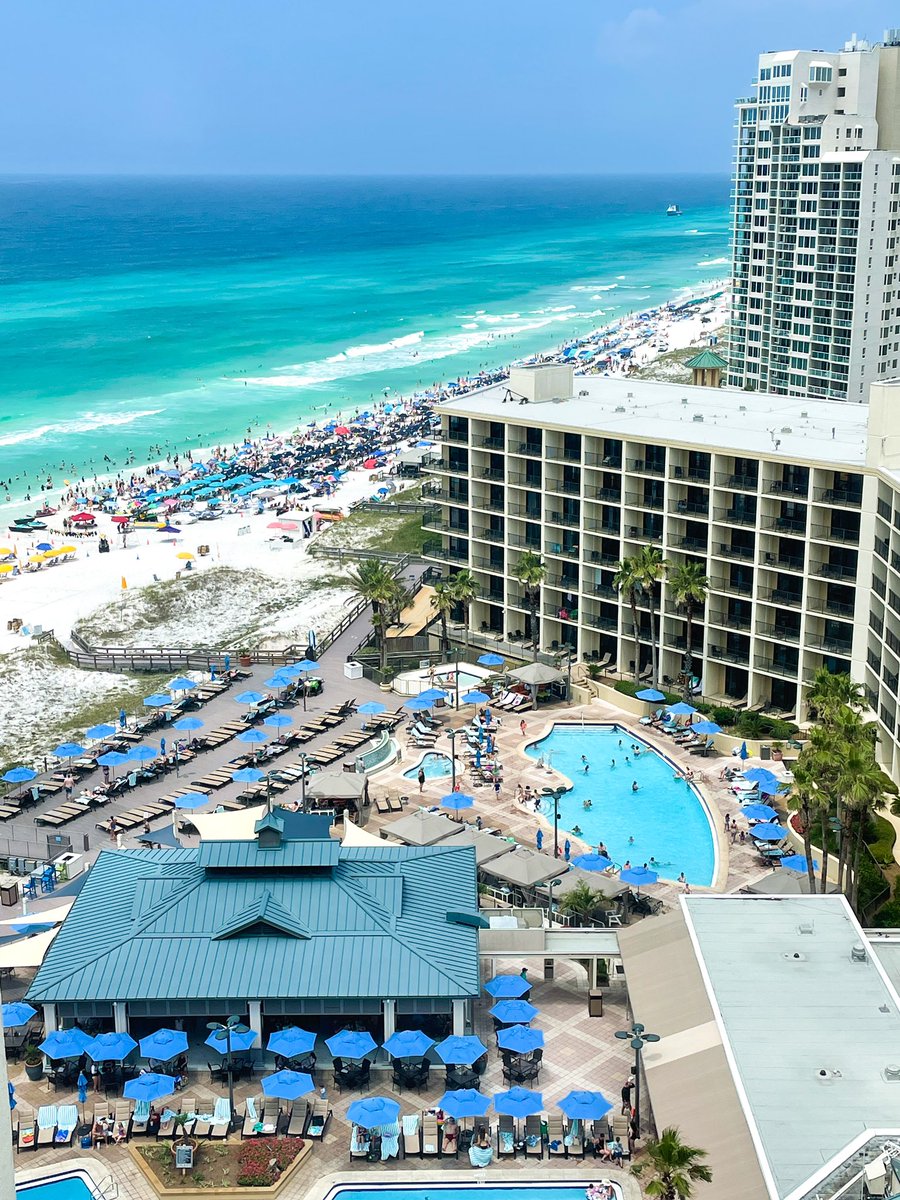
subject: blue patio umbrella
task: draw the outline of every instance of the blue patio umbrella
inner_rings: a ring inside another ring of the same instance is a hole
[[[272,728],[282,728],[293,724],[293,719],[288,715],[281,713],[277,713],[264,718],[263,725]]]
[[[774,773],[765,768],[759,767],[754,767],[745,770],[743,773],[743,778],[748,781],[759,783],[764,783],[778,786],[778,780]]]
[[[112,767],[120,766],[129,761],[129,755],[118,751],[109,751],[98,757],[97,761],[101,766]]]
[[[36,778],[37,772],[29,768],[22,766],[18,766],[10,769],[4,773],[2,777],[5,782],[13,784],[27,782]]]
[[[537,1007],[522,999],[500,1000],[489,1010],[492,1017],[505,1024],[511,1025],[515,1024],[526,1025],[537,1016],[539,1011]]]
[[[463,702],[470,704],[485,704],[489,702],[491,698],[488,694],[479,690],[475,690],[465,694],[462,698]]]
[[[636,698],[646,702],[656,702],[665,700],[665,695],[656,689],[649,688],[636,692]]]
[[[179,809],[192,810],[201,807],[205,804],[210,802],[210,796],[199,792],[189,792],[175,798],[175,807]]]
[[[126,713],[124,708],[120,708],[119,717],[119,722],[120,728],[124,729],[126,725],[127,721]]]
[[[171,704],[171,695],[161,693],[157,693],[146,697],[142,701],[143,707],[158,708]]]
[[[778,866],[801,873],[805,873],[809,870],[806,855],[796,854],[782,857],[779,861]],[[818,870],[820,863],[814,859],[812,863],[813,870]]]
[[[543,830],[539,828],[536,834],[536,846],[539,851],[542,849],[544,838]]]
[[[232,1029],[230,1036],[230,1047],[233,1052],[245,1051],[252,1047],[257,1035],[255,1030],[249,1028],[244,1030],[238,1029]],[[224,1056],[228,1051],[229,1039],[222,1030],[217,1029],[212,1031],[205,1041],[205,1045],[209,1046]]]
[[[233,698],[236,702],[242,704],[256,704],[266,699],[265,694],[252,690],[248,690],[240,693]]]
[[[592,852],[578,855],[572,859],[572,865],[583,870],[597,872],[601,872],[609,869],[612,865],[611,860],[597,853]]]
[[[8,1029],[20,1027],[27,1024],[30,1019],[36,1015],[36,1010],[26,1002],[7,1002],[2,1005],[2,1021],[3,1027]]]
[[[55,757],[62,758],[74,758],[86,752],[83,746],[73,742],[64,742],[57,746],[52,752]]]
[[[86,1102],[87,1094],[88,1081],[83,1072],[79,1072],[77,1081],[78,1097],[79,1103],[83,1104]]]
[[[489,667],[495,667],[502,666],[505,661],[504,656],[489,652],[478,657],[477,662],[478,664]]]
[[[520,975],[501,974],[494,977],[484,985],[485,991],[495,999],[508,998],[519,998],[531,990],[531,984]]]
[[[39,551],[44,551],[52,549],[52,544],[47,542],[41,542],[36,544],[36,549]]]
[[[470,1064],[474,1062],[487,1052],[486,1048],[478,1037],[473,1035],[463,1036],[448,1036],[435,1046],[435,1051],[443,1063],[451,1065]]]
[[[320,663],[309,658],[305,658],[293,665],[297,671],[304,672],[318,670],[320,667]]]
[[[125,1059],[130,1053],[138,1047],[138,1042],[126,1032],[114,1032],[102,1033],[94,1037],[84,1050],[93,1061],[117,1061]]]
[[[349,1107],[347,1113],[347,1121],[367,1129],[396,1123],[400,1113],[400,1103],[386,1097],[372,1096],[353,1102]]]
[[[164,1027],[141,1039],[139,1045],[140,1053],[143,1057],[165,1062],[187,1051],[188,1047],[188,1037],[182,1030],[173,1030]]]
[[[754,826],[750,831],[751,838],[758,841],[775,842],[784,840],[787,835],[787,829],[779,824],[774,823],[764,823]]]
[[[160,754],[165,757],[166,751],[166,745],[167,745],[165,737],[160,737]]]
[[[691,727],[692,732],[702,736],[710,736],[722,732],[721,726],[711,721],[701,721],[693,724]]]
[[[176,1081],[174,1077],[168,1075],[152,1073],[145,1073],[125,1082],[123,1092],[125,1098],[153,1103],[161,1098],[171,1095],[175,1090]]]
[[[697,710],[690,705],[684,702],[679,702],[673,705],[667,706],[667,711],[670,715],[679,716],[683,715],[688,716],[693,715]]]
[[[789,784],[782,785],[777,782],[759,781],[758,788],[761,794],[769,796],[776,795],[788,790]]]
[[[432,707],[432,702],[420,696],[411,699],[404,703],[403,707],[409,711],[416,712],[428,710]]]
[[[314,1048],[316,1040],[316,1034],[295,1026],[276,1031],[270,1035],[267,1044],[267,1049],[273,1053],[289,1059],[310,1053]]]
[[[115,726],[107,724],[99,724],[89,728],[86,732],[86,736],[93,740],[98,740],[110,737],[116,733]]]
[[[201,719],[194,717],[184,717],[174,722],[172,727],[179,731],[193,731],[203,727],[204,723]]]
[[[449,693],[439,688],[430,688],[419,693],[419,699],[435,702],[449,698]]]
[[[383,1048],[393,1057],[397,1058],[412,1057],[418,1057],[424,1055],[430,1047],[434,1045],[434,1039],[420,1030],[404,1030],[396,1032],[383,1044]]]
[[[484,1095],[475,1089],[458,1089],[445,1092],[436,1105],[447,1114],[456,1119],[480,1117],[485,1115],[491,1103],[490,1097]]]
[[[144,745],[139,745],[132,748],[129,752],[128,756],[130,760],[140,762],[150,761],[158,758],[158,751],[150,746]]]
[[[772,821],[776,819],[778,815],[775,809],[768,805],[757,803],[751,803],[741,807],[740,811],[746,817],[751,820],[766,822]]]
[[[261,1082],[264,1095],[293,1101],[316,1088],[311,1074],[286,1069],[282,1069],[272,1074],[262,1077]]]
[[[55,927],[54,921],[44,923],[28,920],[20,922],[11,924],[11,927],[16,933],[24,935],[33,935],[39,933],[45,932]]]
[[[186,677],[178,677],[166,685],[169,691],[187,691],[196,689],[197,685],[194,681]]]
[[[257,744],[264,743],[268,740],[266,734],[260,730],[254,729],[248,729],[237,735],[237,740],[246,743]]]
[[[236,782],[245,783],[252,783],[261,782],[265,777],[265,773],[257,769],[248,767],[239,769],[232,774],[232,780]]]
[[[440,806],[456,811],[471,808],[474,804],[474,798],[462,793],[451,793],[440,800]]]
[[[380,702],[370,701],[358,706],[357,713],[363,715],[377,715],[386,711],[387,706]]]
[[[561,1109],[570,1120],[589,1120],[600,1119],[612,1108],[612,1104],[599,1092],[575,1090],[570,1092],[558,1102]]]
[[[92,1040],[90,1036],[77,1027],[71,1027],[66,1029],[53,1031],[40,1043],[38,1048],[49,1057],[55,1060],[68,1058],[79,1057]]]
[[[326,1045],[334,1057],[344,1057],[354,1059],[362,1058],[377,1049],[377,1045],[371,1035],[366,1031],[345,1030],[340,1031],[326,1040]]]
[[[739,756],[742,761],[746,761],[749,756],[749,754],[747,746],[746,741],[743,741],[740,748],[739,752]]]
[[[286,673],[276,673],[269,679],[265,681],[265,686],[277,690],[281,690],[291,685],[293,681],[291,677]]]
[[[543,1099],[542,1094],[522,1087],[514,1087],[507,1091],[496,1093],[493,1099],[495,1110],[501,1114],[506,1114],[516,1117],[523,1117],[541,1112],[543,1108]]]
[[[530,1053],[544,1045],[544,1035],[541,1030],[533,1029],[525,1025],[514,1025],[499,1031],[497,1036],[498,1044],[501,1048],[520,1054]]]
[[[649,885],[657,882],[658,877],[658,873],[642,866],[620,870],[620,881],[636,886]]]

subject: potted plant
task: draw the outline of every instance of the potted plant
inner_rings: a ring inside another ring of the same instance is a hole
[[[395,673],[395,668],[391,667],[384,667],[379,672],[379,689],[386,692],[392,691],[392,683]]]
[[[771,743],[771,757],[773,761],[782,761],[784,749],[785,747],[783,742],[779,741],[775,741]]]
[[[248,667],[252,666],[252,656],[248,647],[241,647],[238,652],[238,662],[241,667]]]
[[[42,1053],[35,1044],[31,1043],[26,1048],[24,1054],[24,1061],[26,1073],[28,1079],[35,1082],[42,1079],[44,1072],[44,1061]]]
[[[171,1146],[171,1152],[174,1159],[178,1145],[190,1145],[193,1149],[194,1159],[196,1160],[199,1144],[199,1140],[184,1133],[184,1128],[191,1116],[186,1113],[180,1112],[173,1117],[173,1138]]]

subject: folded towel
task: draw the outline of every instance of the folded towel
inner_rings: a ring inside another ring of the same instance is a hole
[[[254,1121],[257,1119],[257,1114],[255,1106],[255,1100],[249,1096],[246,1102],[246,1115]]]
[[[513,1151],[514,1146],[514,1136],[512,1131],[501,1131],[501,1149],[505,1152]]]
[[[526,1138],[526,1142],[529,1147],[533,1147],[538,1145],[540,1140],[538,1135],[533,1134],[529,1134]]]
[[[404,1135],[413,1136],[418,1132],[418,1126],[419,1118],[417,1114],[405,1115],[402,1118],[402,1126]]]
[[[172,1121],[177,1114],[176,1112],[167,1107],[163,1112],[161,1119],[162,1122],[165,1123]]]
[[[138,1100],[135,1105],[134,1112],[134,1118],[135,1122],[148,1122],[150,1111],[150,1102],[146,1100]]]
[[[430,1142],[426,1142],[423,1148],[425,1152],[432,1153],[436,1153],[437,1148],[435,1144]]]
[[[218,1124],[224,1124],[230,1122],[231,1114],[230,1103],[228,1099],[224,1098],[218,1098],[215,1105],[215,1110],[212,1119],[213,1123]]]
[[[64,1143],[68,1141],[71,1131],[67,1129],[58,1128],[55,1137],[56,1142]]]

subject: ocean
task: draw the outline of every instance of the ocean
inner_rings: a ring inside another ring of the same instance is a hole
[[[0,484],[14,497],[50,478],[55,493],[63,482],[156,458],[156,447],[205,446],[251,433],[289,428],[331,412],[352,410],[388,395],[400,395],[538,351],[728,274],[728,180],[723,177],[264,179],[41,178],[0,180]],[[680,219],[664,215],[670,202],[682,207]]]

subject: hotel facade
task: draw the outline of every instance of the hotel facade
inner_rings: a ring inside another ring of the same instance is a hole
[[[868,406],[597,376],[575,377],[571,366],[514,367],[509,381],[440,405],[440,455],[429,465],[437,488],[425,555],[448,573],[471,568],[480,589],[469,618],[475,639],[528,659],[535,650],[588,662],[602,662],[626,676],[650,674],[651,614],[647,596],[638,596],[639,639],[635,638],[630,601],[613,586],[617,562],[651,544],[672,564],[695,560],[711,581],[705,606],[693,614],[691,650],[697,695],[725,704],[759,707],[804,719],[806,694],[818,669],[849,673],[862,685],[881,729],[881,757],[896,778],[900,767],[900,381],[872,385]],[[655,606],[660,682],[674,684],[683,669],[688,623],[663,581]],[[535,629],[516,569],[525,552],[539,555],[546,569]]]

